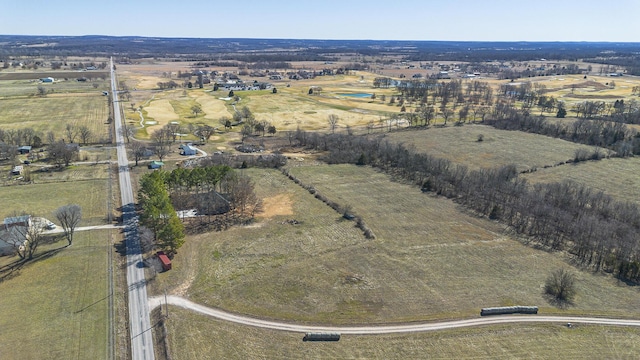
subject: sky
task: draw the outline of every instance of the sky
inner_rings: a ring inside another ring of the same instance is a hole
[[[490,41],[585,41],[640,42],[640,0],[537,0],[533,1],[507,0],[320,0],[316,1],[298,0],[181,0],[111,0],[101,1],[59,0],[0,0],[0,35],[91,35],[220,38],[350,39],[393,40]]]

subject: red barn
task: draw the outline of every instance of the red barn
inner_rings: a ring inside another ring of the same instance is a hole
[[[166,254],[163,253],[165,252],[158,252],[158,257],[162,265],[163,270],[167,271],[171,269],[172,267],[171,261]]]

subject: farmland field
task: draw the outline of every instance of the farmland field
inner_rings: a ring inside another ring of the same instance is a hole
[[[640,171],[640,159],[635,158],[617,158],[605,159],[598,161],[590,161],[544,169],[538,169],[538,171],[524,175],[525,179],[532,183],[549,182],[558,182],[564,180],[571,180],[588,186],[596,190],[602,191],[620,201],[630,201],[640,205],[640,199],[637,197],[640,192],[640,179],[638,175]]]
[[[511,164],[515,164],[519,170],[523,170],[557,164],[574,158],[576,149],[588,149],[590,154],[595,148],[545,136],[515,131],[500,130],[484,125],[465,125],[421,130],[394,132],[386,136],[393,141],[413,147],[416,151],[425,153],[440,158],[444,158],[456,163],[465,165],[471,169],[494,167]],[[478,141],[479,135],[483,135],[483,141]]]
[[[108,136],[108,127],[106,123],[109,115],[106,97],[97,92],[92,94],[52,94],[45,97],[11,98],[0,99],[0,123],[4,129],[16,129],[29,127],[41,133],[43,140],[45,134],[50,131],[54,132],[57,138],[63,137],[65,126],[69,124],[79,127],[86,126],[91,130],[96,140],[100,140]]]
[[[82,209],[82,219],[80,226],[105,224],[107,212],[106,200],[108,192],[108,179],[79,180],[56,182],[48,182],[24,185],[4,186],[0,192],[0,201],[3,205],[0,211],[0,217],[6,217],[22,211],[35,216],[43,216],[57,223],[53,216],[53,212],[59,207],[68,204],[79,204]]]
[[[589,326],[577,326],[571,329],[558,325],[546,325],[520,324],[509,326],[482,327],[426,333],[383,335],[342,336],[340,342],[330,343],[301,342],[302,334],[258,329],[224,322],[170,306],[168,322],[168,340],[173,359],[209,359],[214,358],[237,359],[273,359],[277,358],[298,359],[324,358],[339,359],[505,359],[521,358],[525,359],[555,359],[559,357],[569,359],[630,359],[637,358],[640,353],[640,331],[633,328]]]
[[[72,359],[103,359],[107,357],[108,325],[107,301],[109,292],[107,282],[107,252],[112,250],[110,243],[111,231],[77,232],[72,246],[65,248],[66,240],[40,247],[39,253],[52,251],[48,256],[32,261],[0,283],[0,356],[4,359],[42,359],[49,358]],[[17,258],[2,257],[0,261],[0,265],[5,265]],[[7,273],[0,273],[3,277]]]
[[[249,315],[297,321],[342,324],[396,322],[476,316],[481,307],[519,304],[538,305],[543,312],[606,314],[626,317],[635,315],[640,302],[636,288],[625,285],[608,276],[577,271],[579,290],[574,306],[566,310],[558,310],[547,303],[542,294],[544,280],[552,270],[568,266],[562,255],[543,252],[523,245],[512,239],[495,223],[467,215],[452,201],[422,194],[416,188],[392,182],[387,176],[365,167],[341,166],[304,166],[292,168],[291,172],[304,182],[312,185],[328,198],[341,204],[350,204],[378,237],[368,241],[354,225],[279,173],[271,170],[248,170],[257,185],[258,194],[265,199],[265,212],[255,224],[226,231],[189,237],[174,263],[175,271],[157,275],[153,284],[156,295],[165,291],[185,296],[199,303]],[[287,219],[296,219],[300,224],[290,225]]]

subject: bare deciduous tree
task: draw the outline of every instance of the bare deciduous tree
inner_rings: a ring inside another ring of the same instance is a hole
[[[146,149],[145,145],[141,142],[137,141],[133,141],[128,144],[128,147],[131,155],[134,159],[136,167],[137,165],[138,167],[138,162],[144,157],[146,150]]]
[[[339,121],[339,117],[338,116],[334,114],[330,114],[328,117],[328,121],[331,132],[331,133],[335,133],[335,130]]]
[[[575,275],[569,271],[563,268],[560,268],[550,274],[545,283],[545,293],[552,296],[556,300],[562,302],[571,302],[576,294],[575,282],[576,283]]]
[[[54,213],[55,216],[60,223],[62,227],[69,246],[72,245],[74,232],[82,217],[82,212],[80,206],[75,204],[72,204],[59,207]]]
[[[156,131],[152,134],[153,147],[153,151],[155,155],[157,155],[161,162],[164,157],[168,154],[170,150],[170,146],[172,139],[172,133],[171,129],[167,127],[163,127],[163,128]]]
[[[208,125],[200,125],[195,131],[195,135],[207,142],[210,138],[215,132],[215,128],[212,127]]]
[[[202,114],[202,109],[200,105],[196,104],[191,107],[191,111],[194,115],[196,118],[201,112]]]
[[[65,128],[65,133],[67,137],[69,143],[73,143],[74,142],[77,135],[77,131],[76,127],[71,124],[67,124]]]
[[[127,142],[130,142],[130,140],[135,134],[135,128],[128,126],[125,122],[121,128],[119,129],[121,135],[125,138]]]
[[[74,160],[77,156],[79,151],[77,146],[73,146],[69,144],[66,144],[62,139],[51,144],[47,148],[48,153],[50,159],[58,166],[69,166],[70,162]]]
[[[80,137],[82,143],[86,145],[90,140],[93,134],[89,128],[85,126],[81,126],[79,129],[79,133]]]

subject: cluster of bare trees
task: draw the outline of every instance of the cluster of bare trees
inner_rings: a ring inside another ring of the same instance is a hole
[[[499,129],[508,130],[517,130],[555,137],[574,142],[597,146],[614,150],[617,156],[625,157],[635,154],[640,154],[640,140],[635,136],[635,132],[631,130],[622,122],[603,119],[595,119],[591,120],[582,118],[570,123],[562,123],[550,121],[543,117],[532,116],[522,109],[517,109],[510,104],[500,102],[494,107],[489,119],[485,123]]]
[[[79,152],[79,148],[73,144],[66,144],[63,140],[59,140],[52,143],[47,146],[48,155],[50,160],[59,167],[67,166],[78,157]]]
[[[611,271],[628,280],[640,282],[640,208],[633,203],[616,201],[604,193],[570,182],[529,185],[519,176],[514,166],[470,171],[464,166],[454,164],[447,160],[413,152],[399,144],[393,144],[380,137],[358,137],[341,134],[322,135],[308,134],[303,137],[305,146],[319,150],[329,149],[326,159],[329,163],[366,163],[422,186],[423,191],[431,191],[453,199],[485,216],[504,222],[520,233],[553,250],[568,250],[580,262],[597,270]]]
[[[4,143],[10,145],[16,146],[27,145],[34,147],[38,147],[42,146],[42,139],[40,133],[31,128],[23,128],[21,129],[0,129],[0,143]]]
[[[242,125],[241,132],[243,142],[246,138],[256,134],[260,134],[263,136],[267,133],[274,135],[277,131],[276,127],[272,125],[269,121],[264,120],[260,121],[255,118],[255,116],[248,107],[244,106],[235,112],[232,119],[225,117],[220,118],[219,122],[227,129],[233,126]]]

